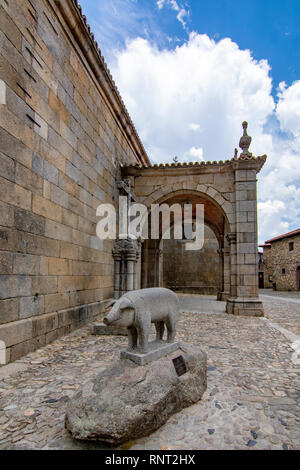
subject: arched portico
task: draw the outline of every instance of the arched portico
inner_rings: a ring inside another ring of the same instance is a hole
[[[263,308],[258,296],[257,271],[257,174],[265,163],[266,156],[254,158],[249,152],[243,152],[240,156],[228,161],[198,163],[192,164],[178,164],[156,165],[145,168],[133,166],[123,168],[123,176],[130,179],[137,201],[144,204],[149,208],[152,204],[163,203],[171,204],[176,201],[183,204],[185,201],[205,204],[205,222],[213,229],[219,241],[220,269],[220,286],[218,298],[227,300],[227,312],[238,315],[263,315]],[[159,243],[155,240],[148,240],[149,249],[159,252]],[[145,254],[141,261],[141,271],[145,274],[147,261]],[[153,284],[158,283],[158,279],[154,275]],[[154,256],[154,265],[158,262]]]
[[[197,283],[197,278],[190,284],[190,292],[195,292],[198,287],[199,292],[206,293],[217,293],[218,300],[225,300],[230,296],[228,270],[223,270],[230,260],[224,261],[224,249],[227,245],[227,241],[226,237],[231,229],[225,210],[212,197],[213,192],[207,188],[205,193],[194,188],[198,185],[193,184],[189,189],[186,184],[186,189],[177,189],[174,191],[172,187],[164,187],[164,195],[160,194],[160,198],[153,201],[153,197],[139,201],[147,206],[150,213],[152,204],[166,204],[170,207],[174,207],[175,204],[182,206],[182,216],[181,220],[184,220],[183,211],[184,205],[187,204],[193,206],[191,222],[195,221],[196,204],[204,206],[204,224],[209,227],[215,236],[217,243],[217,248],[215,254],[218,258],[218,270],[214,280],[214,286],[208,283]],[[160,225],[160,236],[158,240],[146,240],[143,245],[142,254],[142,268],[141,287],[147,287],[162,286],[171,287],[163,283],[163,276],[164,266],[169,261],[165,259],[164,246],[169,241],[164,241]],[[201,260],[207,264],[215,264],[215,258],[209,259],[204,254],[206,247],[206,243],[204,247],[201,251],[196,250],[192,252],[186,251],[185,262],[193,263],[195,269],[197,264]],[[183,281],[177,285],[184,287],[187,291],[189,287]],[[219,196],[218,200],[224,204],[227,202]],[[183,271],[182,265],[178,265],[177,269]],[[200,279],[199,270],[194,269],[196,275],[198,270],[198,276]],[[208,267],[206,264],[205,268],[208,274]],[[149,223],[149,233],[152,231]],[[227,211],[231,206],[231,204],[227,206]],[[173,226],[172,219],[170,224]],[[225,291],[225,287],[229,290]]]

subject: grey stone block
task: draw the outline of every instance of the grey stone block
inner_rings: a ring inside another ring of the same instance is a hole
[[[137,364],[142,366],[159,359],[179,349],[180,346],[178,342],[173,343],[167,343],[154,341],[148,344],[149,351],[143,354],[136,351],[127,351],[125,350],[121,351],[121,358],[128,359],[136,363]]]
[[[6,155],[13,158],[22,163],[28,167],[32,166],[31,165],[32,159],[32,151],[25,146],[22,142],[6,132],[5,130],[0,128],[0,133],[1,151]]]
[[[169,417],[183,409],[196,403],[201,399],[206,389],[206,371],[207,361],[206,354],[197,347],[187,344],[181,343],[179,350],[145,366],[140,366],[130,361],[122,359],[113,364],[103,371],[91,377],[77,393],[68,405],[65,422],[66,427],[75,439],[84,440],[102,441],[114,446],[148,435],[166,423]],[[180,368],[176,365],[178,361],[184,367]]]
[[[32,170],[36,173],[43,177],[44,175],[44,161],[39,155],[35,154],[33,158],[32,165]]]
[[[58,186],[58,170],[52,165],[46,161],[44,161],[44,177],[49,181],[52,183],[53,183]]]
[[[11,181],[15,181],[15,164],[13,160],[0,152],[0,176],[1,176]]]
[[[82,181],[83,177],[81,171],[73,165],[68,161],[66,163],[66,175],[78,184],[81,185],[82,185]]]
[[[15,208],[14,218],[15,228],[22,231],[28,232],[39,235],[45,235],[45,218],[19,208]]]

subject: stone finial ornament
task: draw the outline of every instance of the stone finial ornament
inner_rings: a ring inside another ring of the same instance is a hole
[[[249,148],[251,144],[252,140],[252,137],[248,136],[247,132],[248,124],[245,120],[242,125],[244,130],[243,136],[241,138],[239,144],[239,146],[242,150],[242,152],[240,156],[241,159],[248,159],[252,157],[252,153],[249,152]]]

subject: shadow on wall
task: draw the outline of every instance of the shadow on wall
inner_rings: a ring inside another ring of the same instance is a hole
[[[219,277],[219,257],[218,253],[219,245],[215,235],[209,227],[205,226],[205,243],[201,251],[186,251],[184,242],[180,240],[164,240],[163,245],[163,284],[164,286],[177,292],[210,295],[215,295],[218,293]]]

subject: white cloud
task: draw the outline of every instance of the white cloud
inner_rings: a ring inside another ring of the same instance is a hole
[[[281,129],[286,132],[292,132],[296,136],[300,137],[300,81],[295,81],[289,88],[283,81],[279,86],[279,92],[278,94],[279,100],[276,111],[277,116],[279,120]]]
[[[201,126],[198,124],[194,123],[190,123],[189,126],[190,129],[195,132],[199,132],[201,130]]]
[[[204,158],[214,160],[232,158],[242,132],[241,123],[246,119],[249,123],[249,131],[253,137],[253,150],[257,153],[265,153],[265,148],[270,146],[270,137],[263,133],[263,127],[268,117],[274,111],[275,104],[271,95],[272,83],[269,74],[269,67],[266,61],[256,62],[248,51],[242,51],[229,39],[216,42],[207,36],[192,33],[188,42],[171,50],[160,50],[144,39],[138,38],[127,43],[126,49],[118,53],[112,68],[113,75],[132,116],[152,160],[169,161],[176,155],[183,156],[191,147],[202,148]],[[152,147],[156,149],[154,156],[151,152]]]
[[[242,132],[241,122],[247,120],[249,124],[249,133],[254,139],[250,150],[256,155],[268,154],[267,164],[259,176],[259,214],[260,242],[300,225],[300,115],[300,80],[289,87],[282,84],[278,92],[279,100],[277,107],[272,96],[272,82],[269,65],[266,60],[258,61],[254,60],[249,50],[242,50],[229,38],[216,42],[205,35],[192,33],[186,43],[171,50],[165,49],[161,50],[147,40],[139,38],[128,42],[125,49],[117,54],[116,59],[111,68],[122,95],[151,159],[155,162],[167,162],[178,156],[180,161],[198,160],[224,160],[232,158]],[[274,121],[272,129],[268,125],[271,117]],[[280,135],[280,130],[291,135]]]
[[[286,210],[286,206],[283,201],[277,200],[272,200],[270,199],[265,202],[258,202],[258,210],[260,217],[260,231],[269,235],[266,238],[270,239],[281,233],[287,232],[288,228],[288,223],[280,220],[280,215]],[[277,223],[273,224],[276,219]]]
[[[188,155],[193,159],[194,158],[193,162],[194,161],[203,161],[203,150],[200,146],[200,148],[192,147],[189,151]]]
[[[175,0],[158,0],[157,3],[158,9],[160,10],[166,6],[168,6],[177,13],[176,19],[182,24],[183,28],[187,31],[187,24],[185,18],[189,17],[189,12],[183,7],[179,6],[178,2]]]

